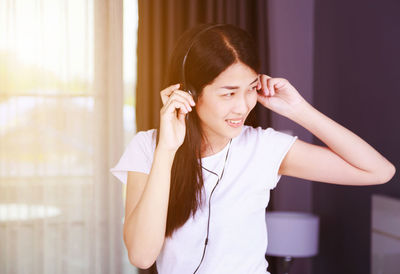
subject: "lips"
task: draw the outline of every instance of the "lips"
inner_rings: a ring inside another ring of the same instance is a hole
[[[228,119],[225,121],[231,122],[236,124],[240,124],[242,121],[242,119]]]
[[[229,125],[232,127],[238,127],[242,125],[243,123],[243,119],[227,119],[226,121],[228,124]]]

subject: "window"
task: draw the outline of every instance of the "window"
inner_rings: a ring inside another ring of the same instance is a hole
[[[118,273],[128,270],[122,255],[125,250],[122,241],[122,212],[121,185],[115,182],[109,173],[109,169],[135,131],[134,118],[134,90],[136,79],[136,49],[137,1],[106,0],[0,0],[0,263],[0,273]],[[125,22],[121,18],[129,12]]]

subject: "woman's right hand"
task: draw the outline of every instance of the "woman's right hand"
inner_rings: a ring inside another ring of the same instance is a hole
[[[191,95],[188,93],[179,89],[180,84],[176,84],[168,87],[161,91],[160,93],[163,104],[163,106],[160,111],[160,137],[158,146],[175,152],[182,144],[184,140],[186,129],[185,120],[185,116],[193,109],[190,107],[196,105]]]

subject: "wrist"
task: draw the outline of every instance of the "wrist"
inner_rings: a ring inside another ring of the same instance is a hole
[[[302,101],[302,102],[293,107],[291,112],[288,116],[287,118],[288,118],[299,124],[305,119],[307,119],[307,117],[312,110],[314,109],[312,105],[310,104],[305,100]]]
[[[160,144],[158,144],[155,150],[155,154],[166,156],[169,156],[173,158],[175,156],[177,149],[172,149],[164,146]]]

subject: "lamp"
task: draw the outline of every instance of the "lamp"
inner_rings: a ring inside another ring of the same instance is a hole
[[[266,219],[268,235],[268,244],[266,254],[272,256],[283,257],[283,263],[284,273],[288,274],[294,258],[311,257],[318,253],[319,223],[319,217],[309,213],[278,211],[266,212]]]

